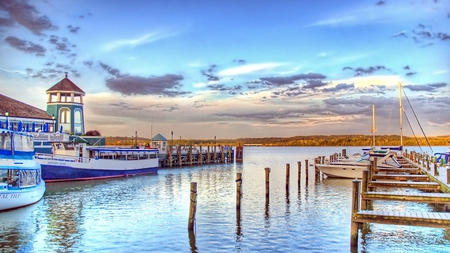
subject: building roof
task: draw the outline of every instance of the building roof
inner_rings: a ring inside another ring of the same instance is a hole
[[[153,137],[152,140],[153,141],[167,141],[167,139],[165,137],[158,133],[158,134]]]
[[[6,112],[9,112],[9,116],[16,117],[32,118],[39,119],[47,119],[51,120],[52,116],[45,111],[30,105],[24,103],[6,96],[0,93],[0,115],[4,116]]]
[[[46,91],[48,93],[56,91],[73,92],[85,95],[85,92],[69,79],[66,72],[66,75],[64,79],[57,83]]]

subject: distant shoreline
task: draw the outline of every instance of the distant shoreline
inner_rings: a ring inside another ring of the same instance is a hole
[[[338,147],[347,146],[373,146],[373,135],[311,135],[309,136],[279,137],[243,138],[229,139],[181,139],[167,140],[169,145],[211,145],[218,144],[216,145],[257,144],[264,146],[334,146]],[[450,135],[444,136],[420,137],[403,136],[403,146],[448,146],[450,141]],[[400,135],[379,135],[375,137],[375,146],[400,146]],[[106,137],[106,145],[134,145],[135,140],[128,137]],[[150,138],[138,137],[138,143],[150,143]]]

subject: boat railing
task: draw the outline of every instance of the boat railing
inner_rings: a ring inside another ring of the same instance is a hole
[[[62,155],[44,154],[38,153],[40,154],[36,154],[35,157],[37,159],[44,160],[48,160],[64,162],[82,162],[82,158],[73,156]]]

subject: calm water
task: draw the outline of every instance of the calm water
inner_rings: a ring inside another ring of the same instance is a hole
[[[317,148],[313,147],[275,148],[252,147],[244,149],[244,163],[159,170],[157,175],[140,176],[109,180],[49,184],[44,199],[34,205],[0,214],[0,252],[349,252],[351,193],[352,180],[324,180],[315,184],[313,166],[309,167],[309,183],[303,177],[299,188],[297,181],[297,161],[301,161],[304,175],[305,159],[312,163],[314,157],[340,152],[342,147]],[[431,228],[369,224],[360,235],[358,252],[450,252],[450,230]],[[423,211],[440,210],[441,206],[403,202],[396,203],[379,201],[374,203],[375,209],[386,209]],[[197,182],[198,197],[195,233],[188,233],[189,193],[191,182]],[[243,172],[243,196],[240,217],[236,212],[235,181],[237,172]],[[265,167],[270,167],[270,196],[267,202],[265,196]],[[290,186],[287,191],[285,186],[287,162],[291,167]],[[360,147],[346,148],[349,155],[360,151]],[[446,151],[445,146],[433,151]]]

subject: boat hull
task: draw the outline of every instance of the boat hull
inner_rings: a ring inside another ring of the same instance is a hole
[[[8,210],[17,208],[33,204],[37,202],[43,198],[46,188],[45,182],[41,181],[38,185],[31,187],[25,188],[9,189],[4,191],[0,191],[0,211]]]
[[[367,166],[351,165],[339,165],[341,166],[336,165],[316,164],[316,167],[324,174],[328,177],[333,178],[347,178],[349,179],[362,178],[363,172],[363,171],[367,169]]]
[[[47,182],[71,181],[88,180],[102,179],[128,176],[133,175],[157,173],[158,171],[158,159],[148,160],[121,162],[117,160],[113,162],[105,160],[96,160],[92,159],[88,162],[57,162],[44,160],[40,161],[42,170],[42,178]]]

